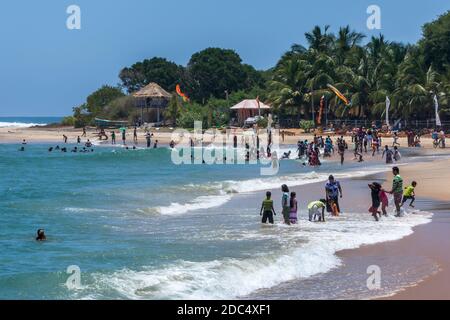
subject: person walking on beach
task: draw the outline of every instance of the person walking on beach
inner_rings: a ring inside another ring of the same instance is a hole
[[[116,143],[116,136],[115,131],[112,131],[111,134],[111,141],[112,145],[115,145]]]
[[[273,216],[277,214],[276,213],[273,206],[273,201],[271,198],[271,192],[267,190],[266,194],[266,198],[263,200],[260,212],[260,216],[262,216],[262,224],[266,224],[268,219],[270,224],[274,224],[274,220]]]
[[[392,147],[393,147],[397,145],[398,146],[400,146],[400,143],[398,143],[398,139],[399,139],[397,132],[394,132],[393,141]]]
[[[330,174],[329,179],[329,180],[325,186],[326,199],[327,207],[327,212],[332,212],[332,206],[333,202],[336,206],[338,212],[341,212],[339,204],[339,197],[341,198],[343,197],[342,188],[339,182],[335,180],[334,176]]]
[[[122,131],[122,139],[123,145],[126,145],[126,131],[124,128]]]
[[[415,181],[413,181],[411,185],[405,188],[403,194],[403,198],[401,206],[403,206],[404,205],[406,201],[411,200],[410,204],[408,205],[413,208],[414,208],[414,206],[413,204],[415,200],[415,187],[417,186],[417,182]]]
[[[318,217],[318,221],[325,222],[325,215],[326,201],[325,199],[321,199],[321,200],[310,202],[307,207],[308,208],[309,220],[311,222],[316,221],[317,216]]]
[[[135,144],[139,143],[138,142],[137,132],[137,128],[135,125],[133,133],[133,139]]]
[[[378,211],[378,210],[381,203],[380,197],[381,185],[376,182],[372,182],[374,183],[368,185],[371,190],[371,193],[372,205],[369,209],[369,211],[372,215],[376,221],[380,221],[378,215],[382,212]]]
[[[288,225],[290,225],[290,213],[289,194],[289,189],[287,185],[285,184],[283,184],[281,188],[282,193],[283,191],[282,198],[282,212],[284,220],[284,222]]]
[[[86,127],[83,127],[82,132],[82,137],[86,137],[87,135],[86,131]]]
[[[291,225],[292,224],[297,224],[297,203],[296,194],[295,192],[291,192],[290,197],[290,217],[289,217]]]
[[[395,207],[396,207],[396,217],[400,217],[401,211],[401,205],[403,193],[403,180],[401,176],[400,175],[400,171],[398,167],[393,167],[392,170],[394,177],[391,191],[387,193],[393,194]]]

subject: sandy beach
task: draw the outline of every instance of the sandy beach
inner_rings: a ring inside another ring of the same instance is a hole
[[[293,299],[307,299],[312,297],[304,294],[315,290],[318,283],[324,285],[330,281],[336,281],[335,286],[340,293],[335,297],[345,299],[383,297],[380,299],[450,299],[447,288],[450,278],[450,255],[447,249],[450,245],[448,236],[450,217],[450,192],[447,187],[450,176],[449,166],[450,160],[445,157],[439,157],[450,153],[445,149],[433,149],[430,137],[422,138],[423,148],[402,148],[405,156],[399,165],[406,186],[414,180],[419,183],[416,189],[417,199],[417,209],[434,213],[430,223],[414,227],[414,233],[399,240],[383,242],[372,245],[364,245],[356,249],[343,250],[336,253],[343,263],[337,270],[320,274],[309,279],[288,281],[266,290],[257,290],[248,297],[258,299],[288,298]],[[81,130],[70,128],[0,128],[0,143],[9,144],[18,144],[25,138],[29,144],[45,144],[54,145],[63,143],[62,134],[67,135],[70,144],[76,142],[76,138],[82,134]],[[370,199],[367,183],[374,180],[380,181],[388,190],[391,186],[392,174],[388,172],[366,176],[342,179],[345,195],[341,203],[345,211],[365,213]],[[343,280],[337,280],[340,274],[344,280],[347,274],[358,275],[360,280],[352,278],[358,284],[365,283],[365,268],[371,264],[379,264],[389,287],[388,292],[395,291],[387,296],[373,292],[357,291],[347,296],[340,286],[344,286]],[[305,208],[310,200],[323,193],[323,182],[295,186],[291,189],[299,194],[299,206]],[[244,204],[260,203],[261,192],[244,192],[237,195],[232,201],[220,207],[219,211],[232,212]],[[366,154],[364,163],[358,164],[353,160],[353,153],[349,150],[346,154],[346,165],[354,166],[364,174],[364,169],[374,165],[384,165],[379,155],[372,157]],[[285,137],[284,145],[294,147],[299,139],[312,139],[312,135],[294,131],[295,135]],[[168,144],[171,139],[171,131],[152,130],[155,138],[162,144]],[[90,129],[82,140],[90,139],[96,143],[95,130]],[[396,272],[407,279],[401,283],[394,283]],[[144,130],[138,131],[140,145],[144,142]],[[392,138],[383,138],[383,144],[392,145]],[[280,198],[279,189],[272,189],[275,198]],[[128,130],[127,140],[132,141],[132,130]],[[400,142],[402,146],[406,145],[406,140],[401,137]],[[174,203],[175,212],[179,210],[180,205]],[[337,154],[330,161],[337,161]],[[370,221],[370,225],[377,223]],[[404,268],[405,272],[397,268]]]
[[[36,127],[26,128],[8,127],[0,128],[0,143],[21,143],[23,139],[30,143],[50,143],[55,144],[63,142],[63,135],[67,135],[68,143],[76,143],[77,137],[82,135],[82,129],[75,129],[71,127],[55,126],[57,127]],[[299,129],[285,129],[280,131],[285,131],[284,140],[280,137],[280,144],[289,144],[296,145],[298,141],[307,139],[311,141],[314,135],[313,133],[304,133]],[[162,144],[169,144],[172,139],[172,133],[175,128],[151,128],[150,132],[154,134],[153,140],[157,139]],[[89,139],[93,142],[98,141],[106,145],[110,143],[110,140],[98,140],[98,133],[99,131],[93,128],[86,128],[87,136],[81,138],[83,142]],[[430,135],[421,137],[422,146],[427,150],[432,150],[432,154],[441,153],[445,153],[445,150],[438,149],[434,149]],[[138,145],[144,145],[146,131],[141,128],[137,130],[138,136]],[[383,145],[392,145],[393,140],[390,136],[382,137]],[[129,128],[126,133],[127,141],[133,141],[133,128]],[[237,129],[231,129],[230,133],[235,133],[240,138],[244,131],[236,128]],[[317,132],[317,135],[321,135],[325,137],[329,134],[333,139],[339,136],[332,133],[323,133]],[[398,141],[403,146],[407,145],[406,137],[400,137]],[[205,134],[204,139],[205,143],[211,142],[212,135]],[[117,141],[120,142],[119,132],[116,128]],[[109,137],[112,130],[105,130]],[[350,136],[346,135],[348,142],[350,142]],[[178,137],[178,133],[174,136]]]

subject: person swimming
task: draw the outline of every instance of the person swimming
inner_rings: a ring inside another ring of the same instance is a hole
[[[37,233],[36,241],[43,241],[47,240],[44,230],[45,229],[39,229],[38,228]]]
[[[291,153],[290,149],[288,152],[284,152],[282,158],[280,159],[289,159],[291,154]]]

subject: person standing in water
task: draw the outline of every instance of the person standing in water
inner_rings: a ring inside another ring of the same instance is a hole
[[[262,224],[266,224],[268,219],[270,224],[274,224],[274,220],[273,216],[277,214],[276,213],[273,206],[273,201],[271,198],[271,192],[267,190],[266,194],[266,198],[263,200],[260,212],[260,216],[262,216]]]
[[[291,192],[290,197],[290,217],[289,217],[291,225],[292,224],[297,224],[297,203],[296,194],[295,192]]]
[[[406,201],[411,200],[411,201],[409,205],[410,207],[414,208],[414,206],[413,204],[415,200],[415,187],[417,186],[417,182],[415,181],[413,181],[411,185],[405,188],[403,195],[403,198],[401,206],[403,206]]]
[[[392,170],[394,177],[392,185],[392,189],[387,193],[393,194],[395,207],[396,207],[396,217],[400,217],[401,211],[400,212],[403,193],[403,180],[401,176],[400,175],[400,171],[398,167],[393,167]]]
[[[281,188],[282,193],[283,191],[282,198],[282,212],[284,220],[284,222],[288,225],[290,225],[290,213],[289,194],[289,189],[287,185],[283,184]]]
[[[146,135],[145,134],[147,148],[150,148],[151,146],[151,136],[150,132],[147,132]]]
[[[386,164],[392,164],[393,162],[393,154],[392,149],[391,151],[387,145],[386,144],[385,149],[382,154],[382,160],[386,154]]]
[[[339,197],[341,198],[343,197],[342,188],[338,180],[337,182],[332,174],[331,176],[330,174],[328,183],[325,185],[326,201],[327,205],[328,203],[327,210],[328,212],[332,212],[332,202],[336,205],[338,213],[339,212],[341,212],[339,204]]]
[[[114,146],[116,143],[116,136],[115,131],[112,131],[111,134],[111,142]]]
[[[381,208],[383,215],[387,217],[388,216],[386,208],[388,207],[389,201],[386,193],[384,189],[381,189],[379,195],[381,203]]]
[[[371,193],[372,205],[369,209],[369,212],[373,214],[372,215],[376,221],[379,221],[379,217],[377,216],[381,213],[378,210],[379,207],[381,202],[380,197],[381,185],[376,182],[372,182],[374,183],[368,185],[371,190]]]
[[[68,138],[67,137],[67,136],[63,134],[63,139],[64,143],[67,143]]]
[[[318,221],[325,222],[325,216],[326,200],[322,199],[318,201],[314,201],[308,204],[309,221],[311,222],[316,221],[316,218],[319,217]]]
[[[340,162],[342,166],[344,162],[344,158],[346,147],[345,141],[342,136],[339,140],[338,138],[338,153],[340,157]]]
[[[39,229],[38,228],[37,233],[36,241],[44,241],[46,240],[46,236],[44,231],[43,229]]]

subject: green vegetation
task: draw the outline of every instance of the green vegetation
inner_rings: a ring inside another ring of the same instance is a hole
[[[64,118],[64,123],[77,126],[92,124],[95,117],[102,117],[113,120],[126,119],[133,121],[139,117],[131,97],[124,94],[136,91],[154,81],[173,94],[179,83],[182,89],[190,98],[190,102],[183,102],[175,93],[164,113],[166,122],[190,128],[196,120],[202,121],[205,126],[219,127],[226,126],[234,115],[230,114],[229,108],[243,99],[253,99],[259,96],[261,100],[273,106],[276,118],[289,120],[293,123],[298,123],[307,130],[315,124],[310,121],[313,113],[317,114],[321,97],[325,97],[329,109],[328,118],[379,120],[384,116],[386,95],[391,99],[391,117],[412,120],[434,118],[433,94],[438,95],[441,120],[450,119],[450,11],[434,21],[423,26],[423,38],[416,44],[405,44],[389,41],[382,35],[368,39],[364,45],[365,35],[352,30],[349,26],[341,27],[336,34],[330,32],[329,26],[321,27],[317,26],[305,34],[308,48],[295,44],[283,55],[273,68],[261,72],[243,62],[235,51],[217,48],[209,48],[193,54],[187,66],[181,66],[162,58],[156,57],[139,62],[121,70],[119,77],[121,81],[120,87],[104,86],[90,95],[84,104],[75,108],[73,117]],[[347,107],[327,88],[327,84],[335,85],[351,102]]]

